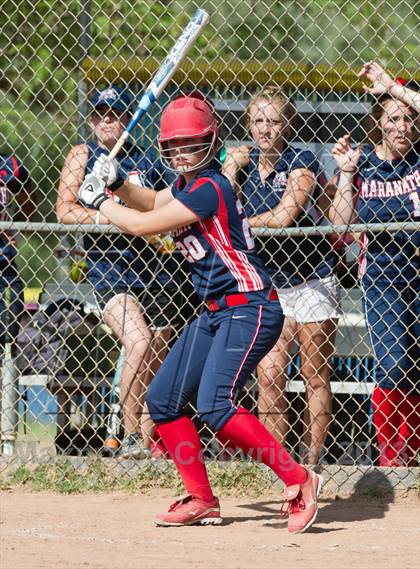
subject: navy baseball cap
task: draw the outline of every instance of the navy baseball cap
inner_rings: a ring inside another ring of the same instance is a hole
[[[123,88],[113,85],[101,91],[96,91],[92,97],[91,104],[94,109],[105,106],[109,107],[120,113],[131,112],[131,108],[132,98]]]

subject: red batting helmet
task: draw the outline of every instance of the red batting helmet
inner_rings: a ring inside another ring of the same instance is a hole
[[[166,143],[169,141],[186,138],[192,139],[197,138],[208,137],[208,142],[197,144],[197,152],[207,149],[208,151],[205,158],[194,168],[199,168],[211,159],[216,150],[218,139],[218,121],[211,105],[199,94],[192,93],[192,94],[178,97],[168,104],[161,117],[159,143],[162,158],[167,161],[169,157]]]

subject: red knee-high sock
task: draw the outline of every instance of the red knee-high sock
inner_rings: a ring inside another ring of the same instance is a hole
[[[151,440],[150,451],[151,449],[152,454],[155,454],[165,458],[170,458],[169,452],[168,451],[162,439],[159,435],[159,434],[156,429]]]
[[[398,459],[399,449],[398,435],[401,423],[401,406],[404,400],[404,393],[400,390],[383,388],[376,386],[373,392],[372,400],[373,416],[380,453],[380,466],[388,466]]]
[[[202,445],[197,431],[192,421],[185,416],[172,422],[158,425],[157,430],[173,460],[181,476],[188,493],[205,501],[211,501],[213,497],[202,455]]]
[[[416,461],[416,456],[420,449],[420,395],[406,395],[404,400],[401,406],[402,422],[398,436],[399,443],[403,447],[405,456],[403,457],[408,466],[417,466]]]
[[[231,440],[247,454],[269,466],[286,485],[301,484],[307,479],[307,473],[305,469],[294,460],[287,451],[271,434],[256,417],[244,408],[240,407],[235,415],[231,417],[218,434],[220,433]]]

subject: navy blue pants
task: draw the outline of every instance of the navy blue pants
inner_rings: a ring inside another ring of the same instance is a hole
[[[236,412],[236,402],[241,390],[260,360],[271,350],[280,335],[284,319],[280,303],[276,300],[272,301],[266,300],[267,293],[251,293],[247,295],[250,300],[248,304],[203,313],[185,329],[170,351],[148,389],[146,400],[151,417],[156,424],[169,422],[177,419],[184,415],[185,405],[197,394],[197,407],[199,418],[217,432]]]
[[[418,392],[420,387],[418,379],[420,323],[420,308],[419,291],[420,279],[409,284],[402,282],[398,284],[379,279],[374,282],[363,278],[362,285],[367,324],[375,356],[376,364],[375,369],[376,381],[380,387],[390,389],[408,389],[411,393]]]

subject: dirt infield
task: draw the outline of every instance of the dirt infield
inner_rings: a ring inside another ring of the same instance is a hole
[[[0,493],[0,534],[1,538],[0,565],[2,569],[179,569],[183,568],[206,569],[265,569],[278,568],[299,569],[390,568],[418,568],[420,561],[419,539],[420,531],[419,499],[414,495],[393,500],[352,498],[336,500],[322,499],[317,522],[311,530],[301,535],[289,535],[285,524],[277,517],[278,503],[273,496],[258,499],[226,498],[222,500],[224,525],[219,527],[155,528],[152,522],[154,515],[166,509],[173,497],[168,493],[142,496],[119,493],[109,494],[62,495],[50,493],[30,493],[13,490]]]

